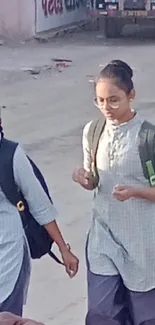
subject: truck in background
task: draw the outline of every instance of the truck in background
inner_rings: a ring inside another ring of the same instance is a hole
[[[155,0],[87,0],[90,2],[87,2],[88,14],[91,17],[96,17],[99,24],[104,22],[104,30],[106,38],[115,38],[120,36],[124,26],[127,24],[134,24],[143,25],[147,26],[150,25],[155,28]]]

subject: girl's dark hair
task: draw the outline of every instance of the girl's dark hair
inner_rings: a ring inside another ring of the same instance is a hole
[[[112,60],[109,64],[105,66],[105,68],[101,71],[99,77],[97,78],[96,85],[98,81],[104,79],[113,79],[117,87],[121,89],[128,95],[134,87],[132,79],[133,75],[133,71],[132,70],[128,64],[120,60]]]

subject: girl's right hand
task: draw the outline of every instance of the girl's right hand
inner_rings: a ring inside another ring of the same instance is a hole
[[[73,173],[72,177],[73,181],[74,181],[78,183],[85,188],[89,190],[93,190],[94,188],[94,179],[92,173],[93,172],[88,172],[83,168],[78,168],[80,169],[76,169]]]
[[[69,250],[71,249],[68,249],[64,251],[60,254],[62,254],[62,258],[66,269],[66,271],[70,278],[73,278],[76,274],[78,272],[79,262],[78,258]]]

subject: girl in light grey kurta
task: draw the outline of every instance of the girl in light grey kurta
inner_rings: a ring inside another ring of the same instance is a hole
[[[98,190],[94,200],[92,223],[87,242],[86,253],[88,276],[88,313],[86,323],[90,325],[119,324],[123,325],[130,324],[139,325],[145,321],[152,321],[148,324],[155,324],[155,189],[150,187],[143,174],[138,147],[138,136],[143,120],[136,113],[132,111],[130,105],[135,95],[132,79],[132,70],[126,63],[116,60],[107,65],[102,71],[96,83],[96,97],[95,102],[106,118],[106,125],[103,133],[100,138],[96,160],[100,180]],[[74,172],[73,179],[82,185],[85,189],[92,190],[94,185],[91,169],[91,150],[88,139],[88,134],[91,122],[85,126],[83,134],[84,167]]]

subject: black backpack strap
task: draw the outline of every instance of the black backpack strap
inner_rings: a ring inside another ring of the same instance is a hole
[[[92,158],[92,162],[93,160],[95,167],[96,165],[96,155],[100,138],[101,135],[103,131],[105,124],[105,119],[103,118],[99,118],[101,119],[94,120],[90,125],[88,133],[88,141],[91,154]]]
[[[144,175],[147,180],[148,178],[151,187],[155,187],[155,126],[148,122],[149,121],[144,121],[141,127],[139,134],[139,153],[143,170]]]
[[[88,133],[88,137],[89,149],[91,154],[92,166],[91,168],[94,175],[94,187],[95,189],[98,185],[99,181],[99,177],[97,167],[96,158],[99,142],[101,136],[105,126],[106,122],[106,121],[103,116],[100,119],[92,121],[92,122],[90,125]]]
[[[64,263],[60,261],[60,259],[51,251],[47,253],[49,254],[48,255],[53,259],[59,264],[64,266]]]
[[[29,159],[31,158],[27,156],[28,159],[33,169],[33,171],[36,177],[39,181],[42,187],[50,200],[53,205],[53,203],[52,198],[51,198],[48,187],[44,178],[44,177],[41,172],[37,166],[32,160],[33,159]]]
[[[97,171],[97,165],[96,158],[99,142],[101,136],[103,132],[105,127],[106,121],[104,118],[100,118],[98,121],[98,122],[95,128],[92,140],[92,149],[94,157],[94,166]]]
[[[18,143],[13,142],[3,138],[1,141],[0,146],[0,185],[4,194],[5,194],[8,200],[15,206],[17,206],[17,205],[20,200],[20,193],[15,183],[13,169],[13,159],[15,151],[18,145]]]

